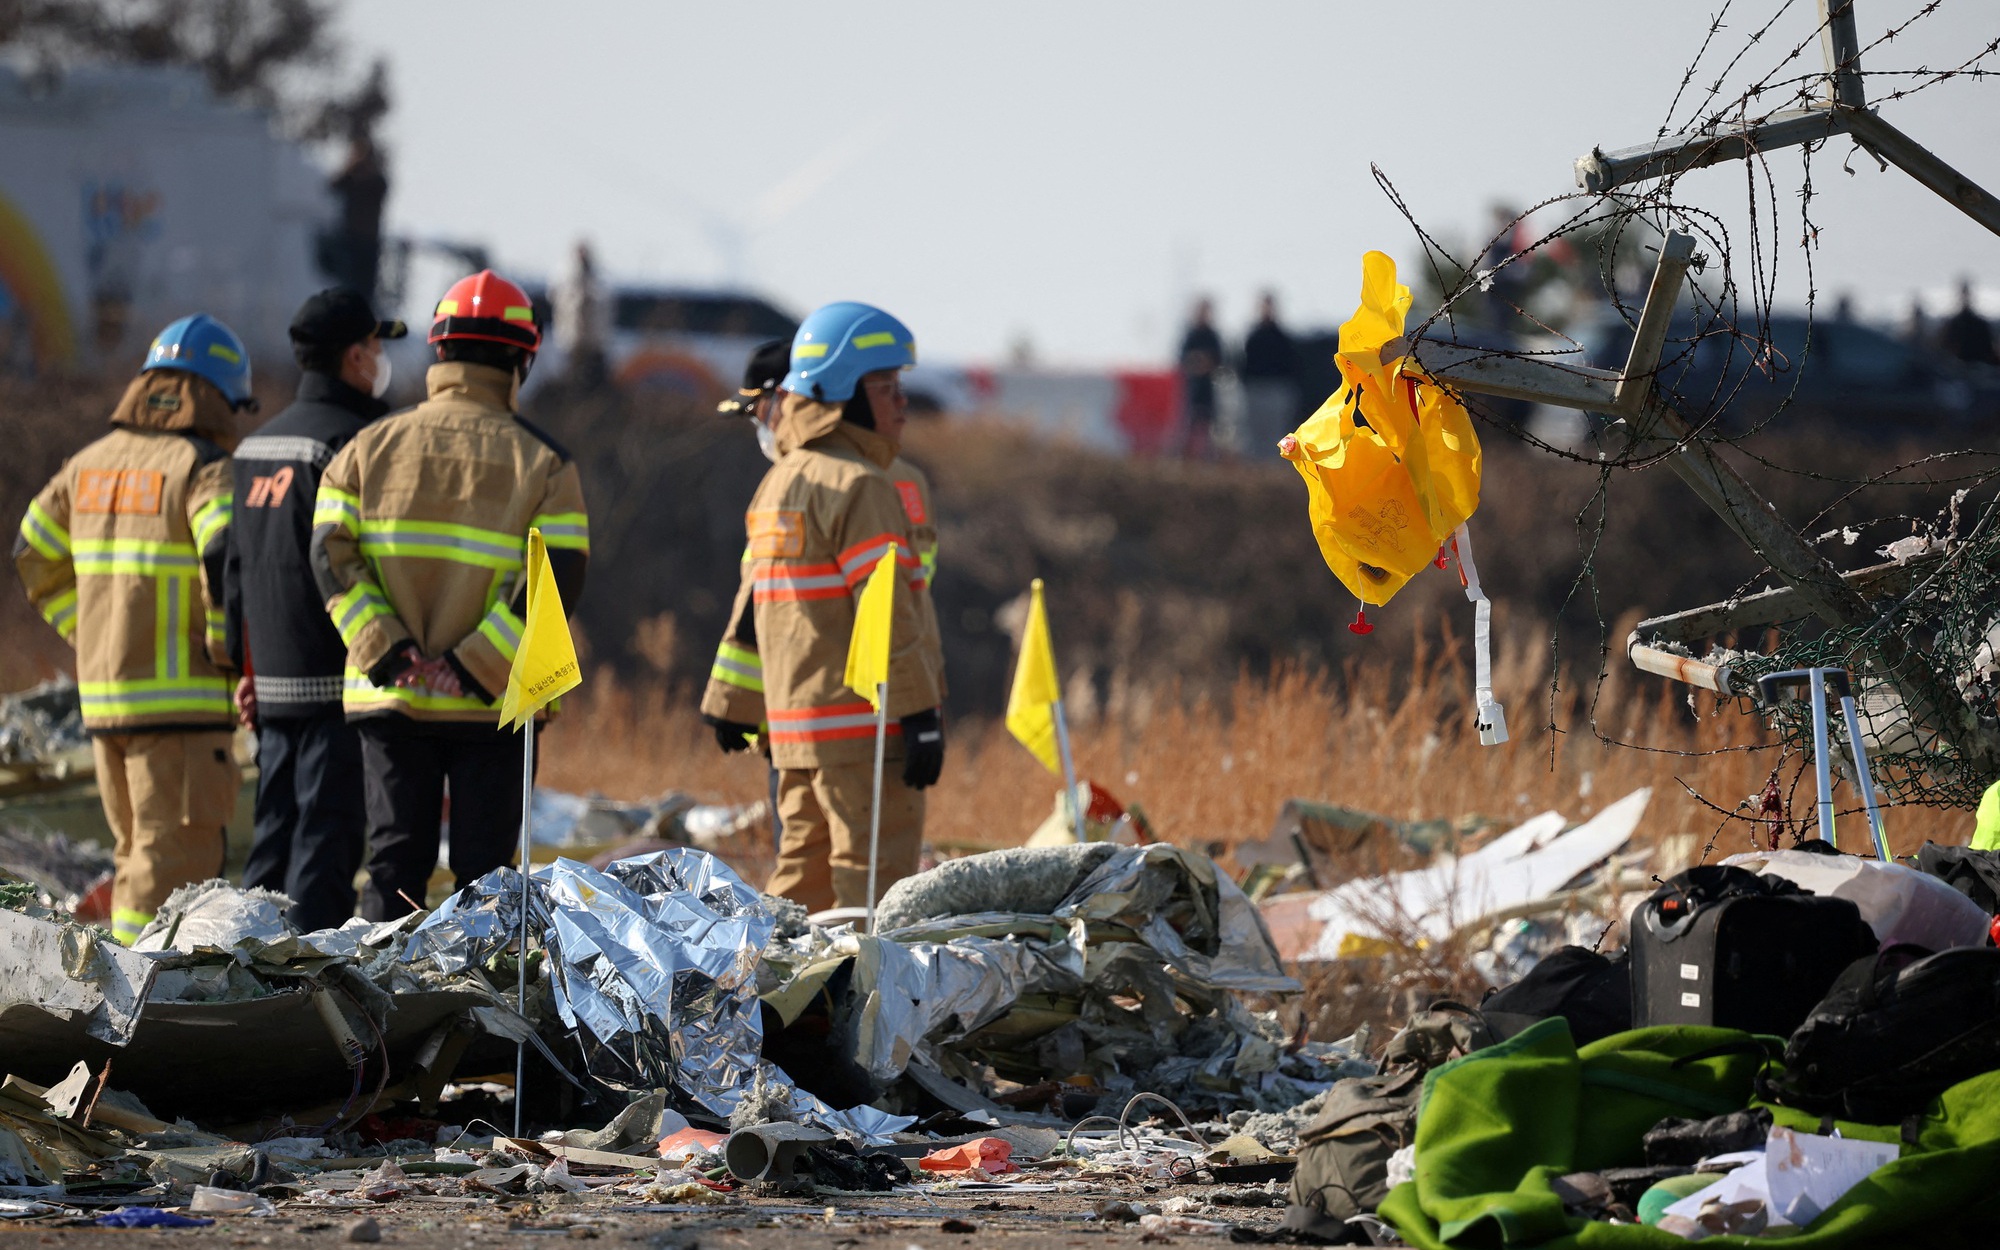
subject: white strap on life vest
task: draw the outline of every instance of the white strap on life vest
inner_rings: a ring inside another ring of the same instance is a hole
[[[1453,542],[1467,599],[1475,605],[1475,720],[1482,745],[1496,745],[1509,740],[1504,710],[1494,696],[1492,685],[1491,644],[1491,603],[1482,590],[1467,527],[1462,523],[1454,533]]]

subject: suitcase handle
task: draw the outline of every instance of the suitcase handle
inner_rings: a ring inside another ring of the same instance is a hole
[[[1665,942],[1674,941],[1689,929],[1703,906],[1686,894],[1670,895],[1642,904],[1646,928],[1654,936]]]

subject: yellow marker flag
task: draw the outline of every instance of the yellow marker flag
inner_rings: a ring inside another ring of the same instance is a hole
[[[504,730],[524,725],[538,710],[580,684],[580,668],[558,589],[549,567],[544,542],[539,529],[531,528],[528,535],[526,619],[509,675],[500,711],[500,725]]]
[[[1043,582],[1038,578],[1031,583],[1031,604],[1005,716],[1006,728],[1053,773],[1062,775],[1053,705],[1061,698],[1043,596]]]
[[[845,673],[846,684],[879,711],[878,687],[887,683],[890,662],[898,545],[892,541],[867,580],[858,602]]]

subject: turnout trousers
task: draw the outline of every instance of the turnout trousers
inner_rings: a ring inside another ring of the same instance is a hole
[[[281,892],[294,902],[288,919],[303,932],[337,927],[353,916],[357,897],[354,880],[362,861],[367,826],[360,739],[337,705],[304,717],[261,720],[258,729],[259,778],[255,811],[255,838],[243,872],[243,886]]]
[[[814,912],[833,907],[867,907],[868,860],[873,776],[873,760],[811,769],[780,769],[778,775],[778,808],[783,827],[777,861],[765,891],[795,900]],[[925,806],[924,794],[903,784],[901,759],[888,760],[884,770],[877,884],[877,899],[894,882],[917,871],[920,855]]]
[[[221,876],[226,855],[226,826],[233,817],[242,775],[231,755],[231,732],[216,730],[94,734],[92,742],[102,806],[114,838],[113,931],[120,942],[129,945],[152,919],[165,898],[180,886]]]
[[[521,826],[524,752],[521,734],[477,727],[424,725],[395,716],[359,720],[367,822],[367,879],[362,894],[362,915],[373,922],[399,918],[423,902],[438,861],[447,790],[450,801],[449,865],[458,889],[513,859]]]

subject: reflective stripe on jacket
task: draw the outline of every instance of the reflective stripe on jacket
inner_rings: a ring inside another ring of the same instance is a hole
[[[841,407],[789,394],[777,429],[782,457],[764,477],[746,517],[750,547],[725,644],[726,672],[738,680],[711,680],[702,701],[705,714],[748,724],[769,721],[773,763],[782,768],[811,768],[871,758],[874,713],[843,680],[857,594],[891,540],[899,545],[905,581],[898,590],[892,631],[889,700],[893,755],[901,752],[896,722],[901,716],[940,705],[943,689],[943,662],[929,601],[928,578],[906,498],[928,499],[921,486],[906,494],[887,470],[896,460],[894,447],[877,434],[840,420]],[[753,660],[761,692],[748,687]]]
[[[222,395],[205,381],[183,371],[155,370],[133,380],[113,416],[114,431],[72,456],[31,503],[20,524],[13,557],[33,605],[76,647],[79,694],[85,726],[94,733],[184,728],[228,728],[234,721],[220,600],[232,500],[227,443],[234,443],[233,415]]]
[[[313,515],[312,560],[327,612],[347,649],[342,701],[349,716],[390,714],[426,721],[496,724],[497,708],[522,633],[522,578],[527,530],[541,528],[565,608],[575,611],[590,544],[578,469],[563,449],[511,411],[512,378],[502,369],[455,361],[429,369],[427,402],[367,426],[333,458],[321,478]],[[406,640],[428,657],[449,657],[474,687],[457,696],[378,683],[373,678]]]
[[[763,725],[765,721],[763,671],[756,645],[752,596],[756,580],[746,576],[714,660],[703,700],[703,710],[712,716],[744,725]],[[897,488],[928,591],[934,587],[938,547],[938,536],[928,480],[922,470],[899,454],[887,471]],[[933,599],[927,594],[923,600],[930,634],[939,638]],[[746,574],[752,559],[747,545],[742,558]]]

